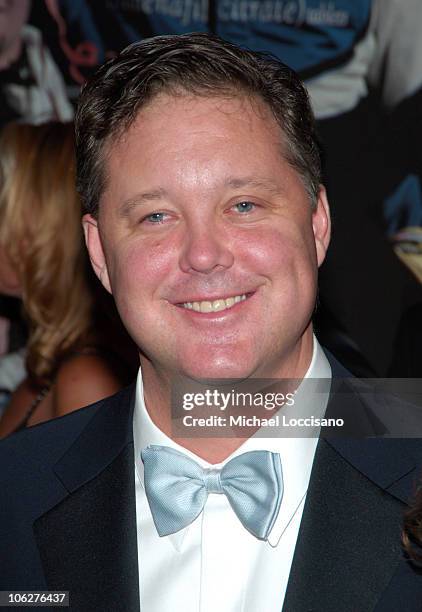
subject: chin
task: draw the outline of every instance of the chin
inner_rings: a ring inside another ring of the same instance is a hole
[[[183,368],[186,375],[193,380],[216,379],[245,379],[251,376],[253,372],[253,368],[244,364],[239,363],[239,361],[235,362],[225,361],[213,362],[198,362],[187,367]]]

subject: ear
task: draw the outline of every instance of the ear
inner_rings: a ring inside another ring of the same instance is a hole
[[[326,191],[324,187],[321,184],[320,187],[316,207],[312,214],[312,224],[316,248],[318,267],[323,263],[330,240],[331,232],[331,223],[329,206]]]
[[[111,293],[111,288],[107,266],[100,235],[97,220],[89,214],[85,214],[82,219],[82,222],[86,245],[88,250],[91,263],[95,273],[107,291]]]

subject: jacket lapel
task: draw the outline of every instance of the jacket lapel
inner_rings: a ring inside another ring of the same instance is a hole
[[[397,568],[405,565],[401,553],[400,536],[403,510],[420,475],[414,464],[422,462],[413,458],[421,453],[419,441],[370,437],[385,434],[385,429],[372,412],[370,405],[348,389],[346,394],[333,392],[326,416],[353,416],[352,438],[337,437],[329,439],[329,429],[323,432],[318,444],[283,608],[283,612],[357,612],[372,612]],[[352,376],[328,354],[333,373],[333,389],[342,389],[342,380]]]
[[[321,439],[318,446],[283,609],[284,612],[306,612],[323,610],[327,612],[368,612],[373,610],[380,595],[387,586],[400,559],[400,527],[404,504],[395,496],[386,493],[346,459],[332,443]],[[355,441],[354,453],[365,452],[365,443],[374,441]],[[378,460],[389,453],[386,446],[378,455]],[[402,462],[404,473],[408,472],[409,464]],[[388,447],[397,440],[386,440]]]
[[[131,392],[127,392],[102,403],[96,414],[72,446],[55,467],[56,476],[65,486],[69,493],[62,501],[35,521],[34,533],[49,590],[69,590],[71,606],[78,610],[130,611],[139,609],[139,593],[135,498],[134,458],[133,453]]]

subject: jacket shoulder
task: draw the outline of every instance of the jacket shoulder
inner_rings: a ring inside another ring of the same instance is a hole
[[[99,411],[103,412],[112,411],[123,403],[127,404],[133,392],[133,384],[112,396],[60,417],[33,426],[11,435],[0,441],[0,481],[3,485],[12,479],[19,479],[20,474],[38,470],[44,470],[49,466],[54,465],[79,436]]]

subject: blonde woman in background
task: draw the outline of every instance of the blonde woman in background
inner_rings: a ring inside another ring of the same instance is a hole
[[[129,380],[137,365],[130,353],[129,341],[117,322],[107,317],[100,304],[108,298],[91,273],[87,261],[80,222],[81,208],[75,189],[73,128],[71,124],[51,123],[39,126],[9,123],[0,134],[0,293],[21,297],[29,334],[26,350],[27,377],[14,393],[0,423],[0,437],[23,428],[61,415],[94,402],[114,393]]]

